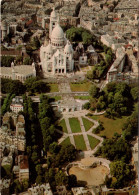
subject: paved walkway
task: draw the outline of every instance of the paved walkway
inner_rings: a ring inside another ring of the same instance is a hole
[[[78,119],[80,123],[81,129],[84,139],[87,149],[87,150],[91,150],[90,144],[88,139],[87,132],[85,130],[85,126],[84,128],[83,122],[81,117],[78,117]]]
[[[67,127],[68,133],[71,143],[72,144],[75,146],[75,142],[73,136],[73,134],[71,130],[68,118],[65,118],[65,122]]]
[[[69,118],[71,118],[71,114],[70,116],[65,115],[67,116],[62,117],[61,121],[63,118],[65,121],[68,133],[69,134],[61,132],[63,134],[62,138],[59,139],[59,144],[63,142],[68,136],[70,139],[71,144],[72,144],[76,147],[74,139],[74,135],[83,135],[87,150],[88,151],[84,151],[84,154],[86,157],[91,156],[95,153],[99,146],[101,146],[103,141],[103,138],[93,133],[92,134],[93,129],[97,127],[99,125],[98,121],[97,121],[93,119],[91,119],[87,117],[82,112],[82,115],[80,116],[74,114],[74,117],[78,118],[79,122],[80,122],[81,132],[76,133],[72,133],[72,132],[69,122]],[[89,135],[99,140],[100,142],[93,150],[91,149],[90,144],[88,137],[88,135]],[[88,120],[89,120],[95,124],[87,131],[86,132],[83,124],[82,117],[82,116]],[[76,113],[75,111],[74,113]]]

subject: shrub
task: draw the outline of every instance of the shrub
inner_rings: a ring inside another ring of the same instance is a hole
[[[84,104],[83,107],[85,109],[89,110],[91,106],[92,105],[88,102]]]

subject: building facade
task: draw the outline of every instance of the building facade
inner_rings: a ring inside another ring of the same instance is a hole
[[[1,67],[0,76],[0,78],[5,78],[14,80],[18,80],[22,82],[25,82],[25,80],[32,77],[36,77],[36,72],[35,65],[33,62],[32,65],[17,65],[16,67],[12,61],[11,66],[12,67]]]
[[[23,107],[24,109],[23,104],[23,99],[22,99],[18,97],[12,99],[12,104],[11,102],[10,109],[13,110],[11,111],[16,113],[16,114],[21,111],[23,111]]]
[[[44,43],[40,49],[40,58],[41,62],[40,62],[42,69],[44,77],[48,76],[46,75],[65,74],[73,71],[74,66],[73,53],[73,49],[71,43],[68,41],[67,40],[61,27],[60,27],[58,18],[56,13],[54,9],[53,10],[50,16],[49,36],[50,40],[48,46],[45,39]]]

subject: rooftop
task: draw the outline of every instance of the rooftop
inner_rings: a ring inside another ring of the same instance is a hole
[[[32,74],[34,68],[30,65],[20,65],[18,66],[14,66],[15,74],[19,74],[25,76],[29,74]],[[3,75],[12,75],[12,68],[10,67],[1,67],[0,70],[0,74]]]

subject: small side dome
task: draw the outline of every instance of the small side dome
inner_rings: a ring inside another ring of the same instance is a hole
[[[67,41],[67,43],[64,49],[64,53],[68,53],[68,54],[72,53],[73,50],[71,45],[69,41]]]
[[[45,51],[47,52],[45,53],[53,53],[52,44],[51,46],[50,40],[48,45],[49,46],[47,46]]]
[[[53,8],[53,12],[52,10],[50,17],[52,18],[56,18],[57,16],[55,10],[55,8]]]

